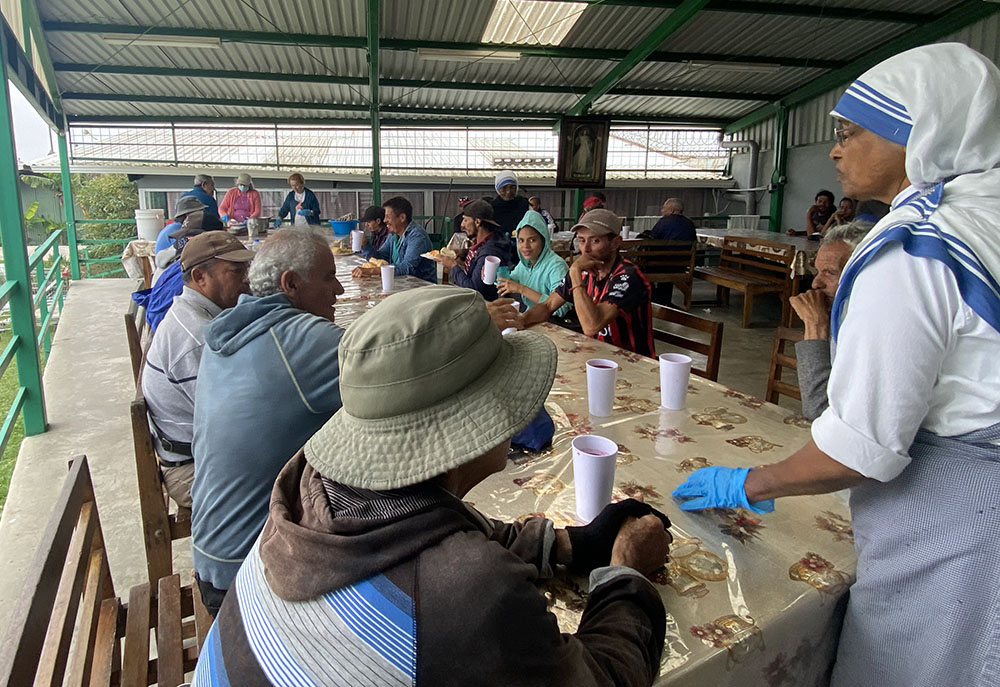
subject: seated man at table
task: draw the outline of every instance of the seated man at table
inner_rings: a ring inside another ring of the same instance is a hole
[[[194,177],[192,189],[182,194],[181,197],[194,197],[206,205],[206,213],[211,215],[216,219],[220,219],[217,201],[215,197],[215,184],[214,179],[211,175],[205,174],[199,174]]]
[[[385,208],[378,206],[369,206],[365,211],[361,219],[361,222],[367,230],[369,235],[367,240],[374,250],[381,250],[390,236],[390,232],[385,222]]]
[[[815,195],[814,203],[807,211],[805,227],[805,231],[799,231],[792,229],[787,230],[787,234],[793,236],[806,236],[814,234],[821,234],[834,212],[835,197],[832,192],[826,190],[822,190]]]
[[[484,269],[488,257],[499,258],[498,274],[502,277],[509,276],[509,271],[513,258],[513,248],[509,239],[495,220],[492,206],[485,201],[478,200],[467,203],[463,208],[462,228],[472,243],[461,260],[444,255],[439,256],[438,260],[449,273],[449,281],[458,286],[476,290],[488,301],[494,301],[498,296],[496,283],[487,284],[483,280]]]
[[[661,210],[661,217],[653,227],[651,231],[652,238],[658,240],[672,240],[693,242],[697,240],[695,224],[685,216],[683,202],[677,198],[670,198],[663,203]]]
[[[223,231],[212,231],[195,236],[184,246],[180,261],[183,284],[182,293],[176,297],[150,344],[141,378],[142,391],[149,409],[149,421],[164,483],[168,494],[180,506],[190,508],[194,466],[191,448],[196,383],[204,342],[204,326],[224,310],[235,306],[241,293],[250,293],[247,278],[248,265],[255,255],[235,237]]]
[[[832,366],[830,340],[830,318],[832,306],[842,272],[854,249],[869,232],[873,224],[859,221],[832,228],[826,234],[815,258],[816,274],[813,279],[811,289],[790,298],[790,304],[797,315],[803,320],[805,329],[804,340],[795,344],[797,372],[802,404],[802,413],[809,421],[818,418],[828,406],[827,384]]]
[[[547,321],[563,304],[572,303],[584,333],[597,339],[642,355],[655,357],[652,333],[651,286],[637,266],[620,256],[621,234],[621,220],[613,211],[598,209],[589,211],[574,228],[581,254],[574,262],[562,283],[546,300],[530,308],[524,315],[525,326]]]
[[[377,249],[369,243],[363,246],[362,256],[366,258],[375,258],[385,260],[394,265],[396,276],[411,275],[437,284],[437,270],[435,262],[421,256],[434,248],[427,233],[421,225],[413,220],[411,203],[405,198],[398,196],[389,199],[381,205],[385,211],[385,222],[391,234],[382,246]],[[375,277],[380,274],[377,268],[356,267],[352,272],[352,277],[357,278]]]
[[[241,295],[237,306],[216,317],[205,329],[205,343],[195,396],[193,452],[197,469],[192,489],[192,545],[195,574],[206,607],[214,614],[266,519],[271,486],[280,469],[340,406],[337,351],[344,329],[334,324],[334,305],[343,288],[336,277],[336,262],[323,235],[303,227],[278,231],[260,246],[248,275],[253,296]]]
[[[608,506],[589,525],[555,530],[552,520],[536,516],[512,524],[490,519],[462,501],[473,487],[505,468],[511,437],[527,426],[544,403],[556,372],[557,350],[546,337],[529,331],[502,336],[491,323],[484,300],[470,290],[440,285],[394,294],[378,306],[383,317],[362,316],[346,333],[340,345],[343,408],[313,436],[276,479],[267,525],[246,559],[201,652],[195,674],[195,684],[271,685],[278,670],[283,684],[420,685],[443,687],[478,685],[573,687],[580,685],[649,686],[658,675],[665,634],[665,612],[658,590],[645,578],[663,567],[670,540],[667,517],[632,499]],[[577,634],[562,634],[535,581],[552,576],[558,563],[589,576],[589,594]],[[495,403],[496,389],[504,388],[504,403]]]

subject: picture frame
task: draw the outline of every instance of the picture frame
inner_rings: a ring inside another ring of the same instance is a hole
[[[602,117],[564,117],[560,119],[559,136],[559,149],[556,184],[559,187],[572,188],[600,188],[605,187],[608,146],[610,130],[610,118]]]

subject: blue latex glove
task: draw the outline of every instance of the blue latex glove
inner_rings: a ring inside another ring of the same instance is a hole
[[[679,499],[689,499],[680,504],[681,510],[692,511],[710,508],[734,508],[741,507],[757,513],[768,513],[774,511],[774,499],[762,501],[752,504],[748,502],[744,487],[749,468],[732,468],[713,466],[697,470],[683,483],[672,492],[673,497]]]
[[[298,215],[305,216],[309,216],[311,213],[311,211],[307,209],[299,209],[297,212]]]
[[[221,217],[221,221],[226,224],[229,220],[229,216],[227,215],[225,215]]]
[[[282,223],[282,219],[278,218],[277,217],[274,221],[274,228],[276,229],[280,227]]]

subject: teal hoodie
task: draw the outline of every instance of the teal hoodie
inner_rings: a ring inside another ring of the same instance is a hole
[[[531,226],[543,239],[543,248],[534,266],[518,252],[519,261],[511,274],[511,279],[536,291],[546,298],[561,284],[569,270],[567,262],[551,249],[551,239],[547,223],[540,213],[529,209],[518,224],[518,233],[523,226]],[[553,314],[559,317],[564,317],[572,310],[572,304],[566,303]],[[535,303],[526,297],[520,296],[526,307],[531,307]]]
[[[192,536],[194,567],[200,578],[220,589],[227,589],[266,521],[271,490],[279,470],[340,407],[338,349],[343,329],[329,321],[295,308],[283,293],[265,297],[241,296],[238,305],[221,313],[206,326],[204,348],[196,385],[192,451],[195,463],[195,477],[192,489]]]

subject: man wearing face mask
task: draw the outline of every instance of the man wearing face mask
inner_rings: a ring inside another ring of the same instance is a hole
[[[247,173],[240,173],[236,180],[237,186],[228,190],[219,206],[219,212],[222,216],[221,219],[224,224],[242,224],[250,217],[256,218],[261,216],[261,200],[259,192],[253,188],[253,181],[251,175]]]
[[[490,201],[493,208],[494,219],[500,226],[503,233],[509,237],[517,230],[518,224],[530,207],[527,197],[517,195],[518,187],[518,180],[515,174],[508,170],[503,170],[495,176],[495,188],[498,196]]]

